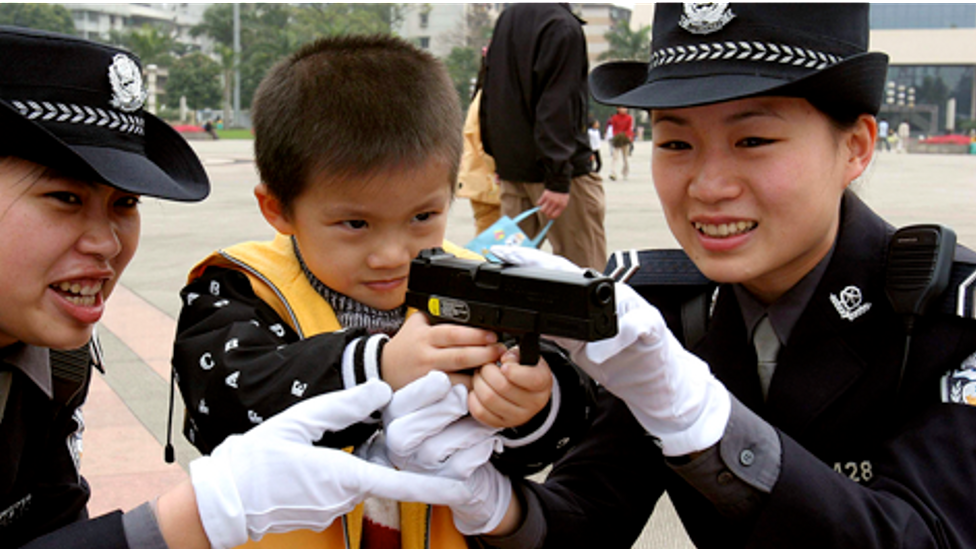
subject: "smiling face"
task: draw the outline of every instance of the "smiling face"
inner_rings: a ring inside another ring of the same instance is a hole
[[[313,274],[328,287],[375,309],[386,310],[395,309],[404,303],[410,263],[422,249],[442,246],[452,189],[447,164],[436,160],[431,160],[413,170],[394,169],[383,171],[361,181],[336,181],[323,174],[313,178],[294,202],[288,214],[262,183],[255,190],[263,215],[280,233],[295,236],[304,261]]]
[[[19,341],[34,345],[62,349],[78,348],[91,338],[92,327],[101,318],[105,302],[136,249],[140,230],[138,196],[99,184],[82,182],[60,176],[35,163],[10,157],[0,157],[0,267],[0,288],[4,289],[0,303],[0,348]]]
[[[654,150],[652,160],[654,182],[671,230],[679,242],[701,271],[714,281],[741,283],[764,302],[771,302],[791,288],[827,254],[837,234],[842,192],[870,163],[876,131],[874,118],[863,114],[851,129],[838,130],[827,117],[802,98],[761,97],[699,107],[652,111]]]

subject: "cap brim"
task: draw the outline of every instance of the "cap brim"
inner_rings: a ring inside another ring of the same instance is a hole
[[[195,154],[183,138],[167,124],[149,113],[145,113],[145,148],[148,156],[109,147],[70,145],[42,126],[24,117],[11,106],[0,100],[0,125],[5,129],[0,138],[0,154],[11,154],[58,170],[63,173],[80,179],[97,181],[132,193],[182,201],[200,201],[209,194],[209,182],[206,174]]]
[[[875,114],[879,107],[887,70],[887,55],[875,51],[857,55],[804,77],[790,81],[751,74],[720,74],[704,75],[687,78],[671,78],[646,82],[648,64],[637,62],[612,62],[595,67],[590,76],[590,89],[596,101],[610,105],[649,109],[681,108],[704,105],[761,95],[779,94],[809,98],[828,103],[844,101],[848,107]]]

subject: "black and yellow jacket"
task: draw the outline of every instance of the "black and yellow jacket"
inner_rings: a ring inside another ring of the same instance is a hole
[[[354,386],[379,376],[379,361],[383,337],[371,336],[361,329],[342,330],[330,305],[310,284],[299,263],[290,239],[279,234],[272,242],[249,242],[216,252],[190,270],[189,283],[181,293],[183,300],[172,361],[188,413],[183,433],[201,452],[208,453],[228,435],[245,431],[304,398]],[[559,367],[561,356],[552,352],[545,355],[557,377],[563,393],[555,424],[533,443],[498,455],[495,466],[510,473],[525,474],[554,461],[569,446],[559,439],[577,440],[588,423],[590,397],[588,382],[574,367]],[[464,538],[456,531],[448,509],[412,503],[400,503],[402,547],[406,549],[430,547],[465,547]],[[362,506],[322,533],[302,532],[266,537],[261,546],[316,547],[358,547],[361,534]],[[333,448],[355,446],[367,440],[380,424],[363,422],[338,433],[329,433],[320,443]],[[445,242],[444,249],[459,256],[471,253]],[[550,410],[541,411],[542,424]]]

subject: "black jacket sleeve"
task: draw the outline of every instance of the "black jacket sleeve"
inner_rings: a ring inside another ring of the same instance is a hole
[[[185,287],[181,293],[183,302],[174,347],[173,364],[187,411],[186,436],[201,452],[208,453],[229,435],[243,432],[305,398],[349,387],[365,381],[362,377],[363,369],[347,364],[347,375],[343,377],[343,359],[347,347],[366,336],[362,330],[342,330],[302,339],[264,302],[255,295],[246,276],[236,271],[210,267],[201,277]],[[375,430],[375,425],[357,424],[340,433],[328,434],[322,443],[334,447],[359,444]],[[348,360],[363,359],[362,354],[350,353]]]

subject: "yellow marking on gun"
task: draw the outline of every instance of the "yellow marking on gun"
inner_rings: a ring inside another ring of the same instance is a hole
[[[429,313],[436,317],[440,317],[440,300],[435,297],[430,297],[428,301],[428,309]]]

